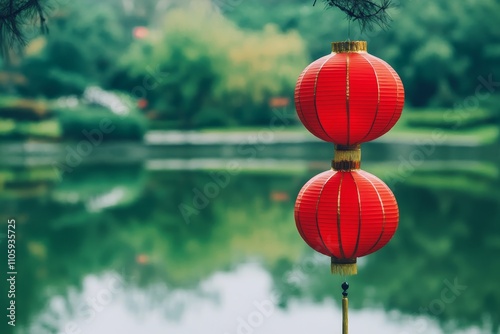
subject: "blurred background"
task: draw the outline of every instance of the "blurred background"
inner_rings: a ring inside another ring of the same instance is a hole
[[[406,105],[401,119],[392,131],[374,142],[363,145],[363,168],[384,180],[396,194],[400,209],[400,226],[394,238],[384,249],[360,261],[358,275],[350,279],[350,325],[352,333],[500,333],[500,62],[499,2],[495,0],[460,1],[405,1],[391,11],[391,29],[360,32],[356,24],[349,26],[343,14],[307,0],[193,0],[90,0],[75,2],[54,2],[46,9],[49,34],[40,35],[34,28],[27,31],[27,43],[20,52],[10,51],[0,59],[0,229],[2,254],[6,254],[7,219],[16,220],[16,327],[8,326],[4,314],[1,333],[127,333],[244,333],[340,333],[341,278],[329,275],[329,258],[315,254],[301,239],[294,225],[293,206],[298,190],[314,175],[329,168],[334,148],[309,134],[298,121],[292,97],[297,77],[310,62],[330,52],[330,41],[367,39],[370,53],[387,61],[399,74],[406,88]],[[2,310],[7,308],[7,282],[0,280]]]

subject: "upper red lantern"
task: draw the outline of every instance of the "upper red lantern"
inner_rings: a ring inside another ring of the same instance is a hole
[[[329,170],[312,178],[300,191],[295,204],[295,219],[298,231],[307,244],[315,250],[332,258],[332,273],[351,274],[356,274],[356,258],[375,252],[387,244],[394,234],[397,228],[399,217],[399,213],[395,197],[389,188],[379,179],[373,175],[362,170],[341,171]]]
[[[381,136],[391,129],[400,117],[404,103],[404,90],[403,85],[397,73],[384,61],[367,53],[366,42],[362,41],[332,43],[332,53],[315,61],[304,70],[298,79],[295,90],[295,102],[298,115],[305,127],[313,134],[323,140],[337,144],[349,146],[373,140]]]

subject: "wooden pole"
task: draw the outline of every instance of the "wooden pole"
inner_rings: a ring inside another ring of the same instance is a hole
[[[349,287],[349,285],[347,282],[343,282],[342,285],[343,292],[342,293],[343,297],[342,300],[342,334],[348,334],[348,295],[347,291]]]
[[[348,299],[347,297],[343,297],[342,300],[342,334],[348,334]]]

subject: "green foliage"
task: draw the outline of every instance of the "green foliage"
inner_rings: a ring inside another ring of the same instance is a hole
[[[143,117],[139,114],[123,116],[114,114],[103,108],[97,107],[82,106],[74,108],[60,108],[55,110],[57,117],[61,123],[62,131],[62,136],[66,139],[74,140],[87,139],[83,131],[90,131],[94,129],[98,130],[102,127],[101,122],[106,121],[113,130],[108,133],[103,133],[103,140],[141,140],[145,130],[145,122]]]
[[[0,139],[15,139],[38,138],[48,138],[57,139],[61,137],[62,133],[61,125],[58,121],[53,119],[33,122],[21,121],[23,122],[16,122],[11,119],[0,119]]]
[[[161,26],[151,33],[151,37],[142,43],[135,43],[124,56],[121,62],[123,70],[129,79],[128,89],[143,85],[149,69],[159,69],[151,79],[155,87],[148,91],[148,97],[153,107],[167,120],[180,119],[184,128],[207,126],[225,126],[237,124],[262,124],[270,119],[269,98],[282,95],[291,96],[297,75],[307,63],[304,46],[299,36],[295,33],[282,34],[273,25],[268,25],[260,32],[246,32],[213,10],[206,4],[202,3],[192,7],[181,6],[168,12]]]
[[[22,61],[20,71],[27,77],[27,84],[17,87],[22,94],[32,96],[44,95],[50,97],[74,94],[81,94],[87,85],[94,83],[105,84],[110,71],[114,65],[117,57],[122,53],[128,40],[120,23],[117,11],[107,4],[97,3],[91,3],[92,10],[88,10],[89,3],[85,2],[75,2],[59,8],[52,14],[49,35],[40,37],[32,41],[27,48],[27,56]]]
[[[488,110],[482,109],[476,109],[468,111],[463,110],[443,109],[426,109],[422,110],[412,110],[406,113],[404,117],[407,125],[417,128],[419,127],[428,128],[440,128],[458,130],[469,129],[485,125],[497,124],[500,120],[500,113],[498,114]]]
[[[56,119],[52,118],[52,112],[48,107],[46,102],[41,100],[37,101],[26,99],[22,99],[11,96],[0,96],[0,139],[18,139],[35,138],[56,139],[61,137],[62,130],[60,124]]]
[[[496,13],[500,12],[500,2],[493,0],[484,0],[460,2],[437,0],[429,3],[424,1],[401,1],[401,6],[391,12],[393,22],[388,30],[367,31],[361,35],[355,24],[351,28],[350,38],[367,40],[370,53],[382,58],[394,67],[401,77],[405,85],[407,105],[418,107],[452,107],[456,104],[464,104],[464,98],[475,96],[477,86],[481,84],[477,77],[487,78],[491,73],[496,81],[500,81],[500,68],[497,61],[500,50],[500,34],[496,27]],[[320,6],[312,7],[308,1],[272,2],[273,10],[268,10],[267,1],[263,0],[244,1],[240,6],[228,12],[228,16],[243,27],[260,30],[270,22],[276,23],[282,31],[297,30],[306,42],[311,60],[316,59],[330,52],[329,42],[337,40],[345,40],[348,36],[347,22],[338,10],[322,10]],[[484,104],[494,96],[490,94],[487,98],[480,100]],[[496,105],[494,112],[500,113]],[[483,88],[482,93],[490,92]]]
[[[496,28],[496,13],[500,11],[500,2],[493,0],[468,1],[461,3],[439,0],[428,3],[420,1],[405,1],[390,13],[393,19],[390,29],[360,32],[354,23],[349,29],[344,13],[333,9],[324,10],[323,5],[312,6],[312,1],[294,0],[287,1],[269,0],[241,1],[229,4],[210,0],[157,2],[152,0],[123,2],[118,0],[101,1],[89,0],[84,3],[76,2],[59,5],[50,12],[50,34],[33,39],[26,49],[24,58],[11,64],[2,63],[7,72],[0,72],[0,80],[6,92],[15,89],[23,95],[55,97],[80,94],[91,84],[113,89],[120,89],[133,97],[147,99],[149,116],[156,121],[154,127],[185,128],[246,126],[267,124],[271,116],[269,98],[279,96],[292,98],[295,81],[307,63],[330,52],[330,41],[350,39],[368,39],[370,52],[391,64],[401,76],[406,88],[406,105],[412,108],[476,108],[490,110],[492,114],[486,120],[468,116],[464,129],[498,119],[500,68],[497,61],[500,51],[500,34]],[[148,26],[149,35],[143,40],[133,39],[132,31],[135,26]],[[438,120],[428,123],[424,114],[419,114],[408,123],[412,126],[437,125]],[[12,70],[18,71],[16,79],[9,78],[6,73]],[[217,11],[213,3],[219,3],[221,11]],[[446,120],[439,127],[449,127]]]
[[[65,139],[74,140],[87,139],[83,132],[95,130],[101,131],[103,119],[106,123],[106,129],[113,128],[108,132],[103,134],[103,140],[141,140],[146,130],[146,122],[144,116],[135,110],[134,101],[124,94],[114,94],[103,92],[106,98],[115,97],[108,103],[122,103],[124,114],[118,114],[102,105],[86,103],[73,99],[78,104],[74,107],[62,106],[60,102],[49,102],[0,96],[0,139],[25,139],[29,138],[48,139]]]
[[[478,77],[488,78],[491,74],[497,81],[500,77],[500,69],[494,57],[493,46],[500,42],[500,35],[494,25],[496,21],[494,13],[499,13],[500,3],[494,0],[480,0],[456,3],[447,1],[434,1],[430,4],[419,1],[408,1],[395,16],[392,29],[374,38],[374,51],[384,57],[398,69],[405,83],[410,104],[416,106],[436,106],[453,107],[457,104],[463,104],[466,97],[478,98],[476,88],[482,84]],[[481,93],[491,93],[484,87]],[[484,103],[483,98],[478,99]]]
[[[232,11],[228,11],[226,15],[238,24],[242,29],[261,30],[266,25],[271,23],[277,25],[281,31],[285,32],[294,31],[298,32],[306,45],[306,49],[309,56],[309,61],[319,58],[331,52],[330,42],[338,40],[342,40],[346,39],[347,29],[348,25],[342,14],[335,10],[324,10],[322,5],[318,3],[314,8],[311,2],[300,0],[283,1],[275,0],[271,1],[259,0],[254,1],[244,1]],[[271,6],[274,10],[267,10]],[[300,69],[296,76],[300,74]]]

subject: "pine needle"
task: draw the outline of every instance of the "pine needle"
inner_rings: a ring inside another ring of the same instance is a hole
[[[8,55],[8,51],[17,46],[21,46],[26,44],[26,39],[23,31],[23,27],[28,26],[39,26],[41,32],[44,33],[47,31],[45,15],[44,9],[46,5],[47,0],[0,0],[0,51],[4,56]]]
[[[346,14],[348,19],[359,23],[362,31],[366,29],[373,30],[375,26],[379,26],[382,28],[387,28],[390,24],[391,19],[388,13],[388,9],[393,7],[394,5],[392,0],[382,0],[378,1],[366,0],[323,0],[327,8],[337,8]],[[318,0],[315,0],[313,5],[315,5]]]

